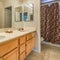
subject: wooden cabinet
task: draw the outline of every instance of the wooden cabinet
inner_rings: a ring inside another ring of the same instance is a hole
[[[29,40],[26,44],[26,57],[31,51],[31,40]]]
[[[20,38],[20,45],[25,43],[26,41],[26,35],[22,36]]]
[[[25,57],[25,52],[23,52],[20,56],[20,60],[24,60],[26,56]]]
[[[25,49],[26,51],[25,47],[26,39],[26,35],[25,35],[21,37],[20,38],[20,46],[19,44],[20,50],[20,60],[24,60],[25,58]]]
[[[35,45],[35,39],[33,37],[31,40],[27,41],[26,46],[26,55],[29,55],[30,51],[31,52]]]
[[[18,38],[14,38],[16,39],[13,39],[10,41],[4,43],[0,45],[0,57],[3,59],[0,59],[1,60],[18,60]],[[2,58],[2,56],[3,56],[3,57]]]
[[[0,46],[0,56],[2,56],[9,52],[17,47],[18,47],[18,39],[16,38],[14,39],[13,39],[10,41],[5,43]]]
[[[4,60],[18,60],[18,49],[16,49],[14,50],[8,54],[3,57]]]
[[[31,40],[31,51],[35,46],[35,38],[34,36]]]
[[[34,37],[35,32],[33,33],[31,33],[27,35],[26,47],[26,56],[28,56],[30,52],[31,52],[35,45],[35,35]]]
[[[28,56],[30,52],[31,52],[35,45],[35,32],[33,32],[28,34],[27,34],[23,36],[19,37],[16,38],[11,40],[11,41],[6,42],[1,45],[0,46],[0,58],[1,56],[0,60],[23,60],[27,57],[25,56]]]
[[[20,54],[24,52],[25,50],[25,42],[24,44],[20,46]]]
[[[28,34],[27,35],[27,40],[29,40],[34,37],[35,37],[35,32],[33,32]]]
[[[0,60],[3,60],[1,57]]]
[[[30,52],[31,52],[35,45],[35,32],[31,32],[33,33],[30,33],[24,36],[20,37],[20,60],[24,60],[26,56],[28,56]]]

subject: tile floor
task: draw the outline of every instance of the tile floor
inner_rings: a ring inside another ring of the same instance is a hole
[[[24,60],[60,60],[60,48],[52,46],[44,45],[42,45],[42,52],[40,54],[35,52],[31,52],[31,54]]]

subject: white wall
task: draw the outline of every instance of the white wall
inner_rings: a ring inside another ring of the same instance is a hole
[[[36,27],[37,34],[36,32],[37,35],[36,38],[36,46],[34,50],[38,52],[42,51],[41,50],[41,45],[40,32],[40,0],[31,0],[29,1],[34,3],[34,21],[30,22],[23,22],[24,27]],[[15,22],[15,15],[14,17],[15,13],[14,15],[15,7],[16,7],[20,5],[20,4],[18,0],[5,0],[4,5],[5,7],[12,6],[12,27],[21,27],[22,26],[22,22]]]
[[[40,0],[36,0],[33,2],[35,2],[34,6],[35,4],[34,10],[34,14],[35,12],[34,17],[34,18],[36,26],[37,35],[36,38],[37,36],[36,42],[36,46],[35,50],[39,52],[41,52],[41,38],[40,33],[41,35],[40,30]]]

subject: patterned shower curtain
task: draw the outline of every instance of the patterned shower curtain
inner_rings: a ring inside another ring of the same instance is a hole
[[[51,4],[50,7],[50,19],[51,17],[50,22],[50,40],[53,44],[54,42],[55,37],[54,39],[55,35],[54,37],[55,34],[55,25],[54,14],[54,4]]]
[[[41,6],[41,35],[44,39],[46,41],[54,43],[60,43],[60,26],[59,22],[60,24],[59,19],[59,4],[57,3],[53,3],[49,6],[47,5]]]
[[[47,15],[49,6],[47,5],[43,5],[45,6],[41,6],[41,37],[45,38],[47,40],[46,36],[47,30],[46,32],[47,23],[46,25],[47,21]]]
[[[58,3],[54,3],[54,15],[55,27],[55,43],[56,43],[60,44],[60,33],[59,29],[60,25],[59,18],[59,4]]]
[[[45,34],[46,26],[45,24],[46,20],[46,15],[48,14],[45,14],[47,9],[47,7],[46,9],[47,5],[43,6],[41,6],[41,36],[45,38]]]

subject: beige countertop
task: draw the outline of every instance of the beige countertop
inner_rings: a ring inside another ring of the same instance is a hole
[[[13,33],[7,33],[4,31],[0,32],[0,44],[8,41],[13,39],[14,38],[24,35],[31,32],[36,31],[36,29],[34,28],[27,28],[29,29],[25,29],[24,31],[13,30]]]

